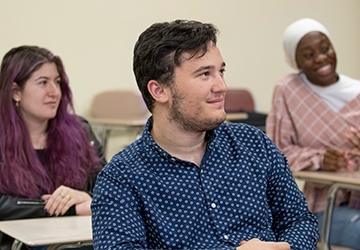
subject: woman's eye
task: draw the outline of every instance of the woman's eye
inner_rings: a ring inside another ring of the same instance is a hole
[[[323,48],[322,46],[322,51],[325,52],[326,52],[330,49],[329,48],[328,46],[324,46]]]
[[[203,76],[209,76],[211,74],[208,72],[204,72],[199,75]]]
[[[313,54],[314,53],[308,53],[304,54],[304,56],[307,60],[308,59],[312,58]]]
[[[44,85],[48,82],[44,80],[45,81],[40,81],[39,84]]]
[[[54,82],[58,85],[62,84],[61,83],[61,80],[59,79]]]

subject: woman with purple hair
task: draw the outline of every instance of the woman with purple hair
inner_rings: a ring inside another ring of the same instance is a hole
[[[76,215],[91,215],[90,204],[92,200],[92,189],[98,173],[106,162],[102,147],[95,137],[88,122],[75,114],[72,99],[72,95],[62,61],[46,49],[33,46],[21,46],[10,50],[4,57],[1,65],[0,80],[0,221],[7,220],[53,216]],[[6,235],[0,233],[0,249],[10,249],[13,239]]]

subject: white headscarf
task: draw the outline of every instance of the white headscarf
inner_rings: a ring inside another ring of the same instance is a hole
[[[322,24],[315,20],[310,18],[304,18],[294,22],[287,27],[284,32],[283,39],[283,44],[286,56],[286,60],[289,65],[295,69],[298,69],[296,61],[296,52],[297,46],[301,39],[307,34],[311,32],[316,31],[320,32],[327,36],[330,40],[329,32]]]

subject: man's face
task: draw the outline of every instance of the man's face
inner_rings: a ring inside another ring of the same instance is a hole
[[[196,132],[201,132],[210,130],[215,128],[225,120],[226,116],[224,109],[224,99],[227,88],[224,78],[225,64],[218,48],[214,45],[210,43],[207,53],[200,57],[196,55],[189,60],[190,54],[184,53],[183,57],[185,58],[180,66],[175,68],[174,75],[174,82],[171,86],[172,99],[170,101],[170,105],[169,118],[170,122],[176,122],[179,127],[187,131]]]

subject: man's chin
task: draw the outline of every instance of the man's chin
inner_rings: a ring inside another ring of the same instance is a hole
[[[221,118],[205,121],[204,120],[203,126],[204,124],[204,129],[205,131],[209,131],[214,129],[221,125],[225,120],[226,117],[222,118]]]

